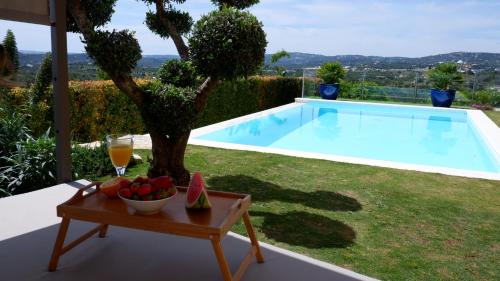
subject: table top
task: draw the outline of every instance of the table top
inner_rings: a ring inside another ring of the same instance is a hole
[[[103,193],[99,192],[99,183],[93,183],[80,190],[69,200],[57,207],[58,216],[73,219],[140,229],[208,239],[214,235],[224,235],[241,217],[248,209],[250,205],[250,195],[214,191],[208,190],[208,196],[213,208],[202,210],[190,210],[185,208],[186,187],[177,187],[178,193],[170,199],[166,205],[159,213],[152,215],[143,215],[137,214],[120,199],[109,199]],[[87,195],[84,191],[90,191]]]

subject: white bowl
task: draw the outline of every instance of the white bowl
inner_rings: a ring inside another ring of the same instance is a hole
[[[152,215],[157,213],[161,211],[162,208],[167,204],[168,200],[175,196],[177,194],[177,190],[176,193],[173,195],[167,198],[157,200],[145,201],[133,200],[122,197],[119,193],[118,195],[126,204],[136,211],[136,213],[143,215]]]

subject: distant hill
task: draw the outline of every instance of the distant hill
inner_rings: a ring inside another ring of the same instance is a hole
[[[471,65],[475,68],[480,69],[491,70],[500,67],[500,54],[496,53],[478,53],[457,52],[453,53],[443,54],[417,58],[395,57],[366,56],[356,55],[349,55],[327,56],[303,53],[290,53],[291,57],[280,60],[279,65],[292,69],[318,66],[327,61],[339,61],[344,65],[353,67],[356,66],[362,66],[370,68],[387,69],[400,69],[423,68],[442,62],[447,62],[451,61],[455,62],[460,61]],[[271,55],[266,55],[266,64],[270,62]]]
[[[500,54],[496,53],[479,53],[459,52],[429,56],[418,58],[392,57],[349,55],[328,56],[295,52],[291,53],[291,57],[280,60],[279,65],[283,66],[289,69],[295,69],[318,66],[327,61],[338,61],[347,66],[352,66],[385,69],[401,69],[422,68],[442,62],[452,61],[456,62],[460,60],[478,69],[492,70],[500,67]],[[156,69],[167,60],[178,58],[176,55],[144,55],[138,64],[139,68],[152,69]],[[44,53],[29,51],[20,51],[20,65],[27,66],[37,69],[42,60]],[[69,65],[89,65],[93,64],[92,60],[85,54],[69,54]],[[271,55],[266,55],[266,64],[269,64]]]

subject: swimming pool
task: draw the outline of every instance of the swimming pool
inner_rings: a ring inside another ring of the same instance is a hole
[[[500,159],[494,143],[500,131],[496,126],[484,130],[484,122],[493,122],[476,115],[484,113],[478,111],[454,109],[439,109],[428,107],[406,106],[345,102],[332,102],[309,100],[302,101],[272,110],[213,125],[193,131],[190,143],[219,147],[241,149],[331,160],[398,168],[500,179]],[[492,134],[489,139],[483,134]]]

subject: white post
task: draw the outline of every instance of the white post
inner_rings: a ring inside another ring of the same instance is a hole
[[[66,0],[50,0],[50,16],[51,34],[52,56],[52,67],[54,95],[54,114],[56,139],[57,179],[58,183],[68,182],[72,180],[71,165],[71,150],[69,118],[70,117],[69,110],[68,72],[67,49],[66,22]]]

